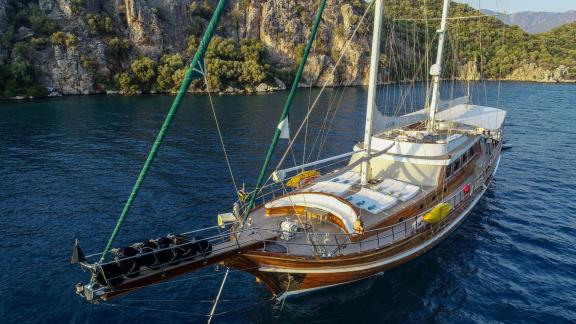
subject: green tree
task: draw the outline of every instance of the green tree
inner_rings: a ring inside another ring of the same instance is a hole
[[[152,83],[156,75],[156,64],[150,57],[142,56],[131,63],[131,70],[135,78],[140,84],[143,90],[149,90]]]
[[[132,77],[128,74],[128,73],[124,72],[116,75],[115,78],[116,82],[118,83],[119,89],[124,95],[133,95],[137,94],[139,90],[138,86],[134,84]]]
[[[192,36],[189,36],[187,42],[186,55],[191,58],[192,57],[194,56],[197,50],[199,43],[198,44],[198,40],[194,35],[190,35]]]
[[[155,86],[156,89],[161,92],[167,92],[176,91],[179,84],[176,84],[173,77],[176,72],[184,67],[183,59],[181,55],[177,53],[172,55],[168,54],[162,56],[160,63],[158,67],[158,71]]]
[[[50,37],[50,42],[55,45],[64,46],[65,44],[66,39],[67,35],[65,32],[59,31],[58,32],[54,32]]]
[[[108,41],[108,46],[107,50],[109,55],[113,58],[118,61],[126,59],[132,47],[130,40],[126,39],[122,40],[117,37],[114,37]]]
[[[217,36],[212,38],[212,40],[209,45],[206,54],[206,58],[218,58],[224,60],[236,60],[239,58],[238,49],[237,45],[232,38],[224,38]]]

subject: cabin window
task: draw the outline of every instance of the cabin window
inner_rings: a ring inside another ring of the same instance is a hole
[[[445,174],[445,179],[448,179],[452,174],[452,165],[448,165],[447,167],[446,165]]]
[[[468,159],[468,155],[466,151],[461,157],[462,163],[461,161],[462,165],[466,164],[466,163]]]
[[[454,173],[456,173],[460,167],[461,162],[460,159],[458,159],[454,161],[453,172]]]

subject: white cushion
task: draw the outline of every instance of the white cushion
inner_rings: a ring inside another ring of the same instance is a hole
[[[412,198],[417,195],[419,191],[419,187],[408,183],[393,179],[386,178],[382,181],[375,189],[380,192],[396,197],[402,201],[406,201]]]
[[[396,204],[398,199],[385,194],[372,190],[366,188],[362,188],[359,192],[352,195],[346,198],[349,202],[357,207],[365,210],[374,214],[380,213],[382,211],[390,208]]]
[[[305,190],[311,192],[319,192],[326,193],[339,196],[343,196],[345,194],[349,191],[352,184],[347,184],[329,181],[322,181]]]

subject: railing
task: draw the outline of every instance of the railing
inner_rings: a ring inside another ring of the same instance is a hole
[[[396,224],[381,228],[366,231],[361,235],[366,239],[360,239],[359,234],[339,233],[321,233],[317,232],[311,233],[302,232],[297,234],[301,237],[306,236],[305,244],[300,240],[264,240],[264,244],[271,243],[279,243],[285,246],[288,254],[295,255],[315,255],[328,257],[343,253],[342,250],[364,252],[374,249],[378,249],[412,237],[425,231],[431,224],[422,221],[423,216],[430,212],[434,206],[416,215]],[[494,147],[488,163],[482,166],[482,170],[469,185],[471,190],[466,193],[461,189],[442,199],[437,203],[449,203],[452,207],[451,212],[442,220],[434,225],[439,230],[445,227],[453,220],[454,216],[462,212],[462,207],[467,206],[469,201],[485,188],[485,184],[493,172],[496,161],[500,155],[502,143],[498,142],[498,146]],[[256,229],[271,232],[277,232],[278,236],[283,232],[276,229]],[[301,249],[306,246],[311,247],[307,252]],[[267,195],[275,195],[272,189]],[[321,243],[317,238],[324,239]]]
[[[285,186],[289,179],[286,179],[282,182],[275,182],[262,187],[259,192],[256,198],[256,205],[262,205],[271,200],[273,200],[288,193],[296,189]],[[346,167],[348,159],[344,157],[343,159],[334,161],[331,163],[326,164],[321,167],[314,168],[315,170],[320,171],[330,168],[327,174],[340,170],[344,167]],[[235,202],[239,208],[240,214],[244,214],[247,206],[246,202],[240,199]],[[248,197],[253,194],[253,191],[246,193]],[[319,177],[321,178],[325,176],[325,175]],[[340,167],[335,169],[334,167]],[[325,178],[328,179],[329,177]]]
[[[436,224],[430,224],[423,221],[423,216],[431,211],[433,207],[394,225],[366,231],[361,236],[357,234],[343,233],[299,232],[294,234],[300,239],[282,240],[278,239],[284,232],[277,228],[259,228],[248,224],[232,223],[223,227],[215,226],[178,234],[189,236],[198,236],[210,244],[211,248],[210,252],[205,252],[176,260],[179,264],[197,259],[206,260],[210,255],[225,251],[235,251],[254,243],[262,243],[265,249],[267,244],[280,244],[286,247],[288,255],[331,257],[350,253],[365,252],[382,248],[404,240],[411,239],[424,232],[432,225],[439,231],[450,224],[454,217],[462,212],[462,207],[467,206],[469,201],[477,196],[484,189],[494,170],[496,162],[500,155],[502,145],[500,141],[493,149],[489,162],[470,184],[470,190],[467,194],[461,189],[443,198],[439,203],[450,203],[453,208],[445,218]],[[102,263],[96,262],[102,253],[87,255],[87,261],[84,266],[94,269],[119,261],[115,260]],[[184,243],[130,257],[121,258],[121,262],[181,247],[189,243]],[[273,184],[263,188],[267,190],[258,197],[264,199],[268,196],[277,194],[280,190],[284,191],[282,184]],[[163,271],[167,268],[175,266],[173,262],[154,265],[157,270]],[[127,276],[135,273],[130,272],[122,275]],[[91,264],[88,260],[95,260]],[[108,281],[116,278],[107,278]]]

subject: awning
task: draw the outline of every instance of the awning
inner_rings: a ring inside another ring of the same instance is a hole
[[[447,121],[451,121],[476,127],[481,127],[493,131],[501,128],[506,116],[506,111],[497,108],[468,104],[468,97],[462,97],[451,100],[441,102],[439,106],[439,111],[436,115],[436,120]],[[427,120],[429,118],[428,113],[425,109],[422,109],[402,116],[394,117],[385,116],[380,112],[375,112],[373,124],[373,130],[375,134],[381,133],[388,130],[401,128],[410,125]]]
[[[491,131],[499,130],[503,125],[507,112],[501,109],[490,107],[466,104],[460,104],[440,112],[436,115],[438,120],[447,121],[478,127],[484,128]]]
[[[379,111],[374,112],[373,131],[376,134],[389,130],[401,128],[410,125],[427,120],[429,115],[428,111],[425,109],[421,109],[405,115],[393,117],[391,116],[386,116]],[[467,104],[469,101],[469,96],[465,96],[453,99],[440,101],[438,109],[441,111],[452,108],[459,105]]]

